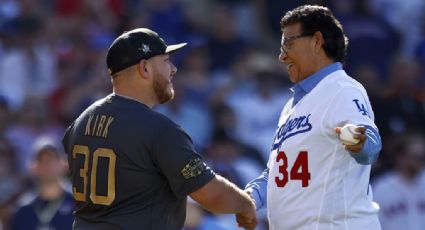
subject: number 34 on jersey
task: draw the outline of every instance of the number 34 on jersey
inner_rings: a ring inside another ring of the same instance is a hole
[[[290,181],[294,182],[299,181],[302,185],[302,187],[308,187],[311,176],[308,165],[308,151],[303,151],[299,152],[293,165],[288,165],[288,159],[286,153],[283,151],[279,151],[276,157],[276,161],[279,165],[279,175],[275,177],[275,182],[278,187],[285,187],[288,182]]]

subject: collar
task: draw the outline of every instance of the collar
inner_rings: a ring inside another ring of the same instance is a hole
[[[147,106],[146,104],[139,100],[135,98],[119,94],[118,94],[114,92],[109,95],[112,97],[119,97],[134,101],[135,101],[144,105]]]
[[[304,92],[304,94],[306,94],[310,92],[315,86],[329,74],[338,70],[342,70],[342,63],[338,62],[336,62],[322,68],[318,71],[306,78],[300,82],[294,85],[291,89],[294,93]]]

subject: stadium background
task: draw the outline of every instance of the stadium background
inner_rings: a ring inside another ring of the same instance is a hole
[[[383,150],[373,168],[372,181],[395,169],[393,145],[400,137],[414,129],[423,135],[425,128],[425,4],[424,0],[314,0],[308,1],[248,0],[0,0],[0,229],[7,229],[8,221],[23,194],[33,189],[35,185],[28,167],[34,152],[33,144],[43,136],[58,141],[69,124],[87,105],[111,92],[110,79],[106,71],[105,54],[114,37],[135,27],[147,27],[157,31],[168,43],[189,42],[188,47],[172,57],[179,70],[173,81],[176,91],[175,100],[157,108],[187,130],[192,137],[198,150],[215,170],[242,187],[264,169],[279,114],[284,104],[290,97],[290,84],[284,66],[278,62],[280,35],[279,21],[285,11],[305,3],[325,5],[331,8],[340,20],[350,41],[345,69],[367,88],[383,143]],[[201,219],[207,223],[214,222],[231,229],[236,229],[232,215],[215,216],[201,211],[198,206],[189,201],[191,230]],[[258,229],[266,229],[265,223]],[[264,211],[259,215],[264,219]]]

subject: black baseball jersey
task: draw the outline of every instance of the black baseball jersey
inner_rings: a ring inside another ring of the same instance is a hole
[[[137,101],[117,95],[112,94],[94,103],[77,118],[66,131],[63,140],[63,144],[68,156],[74,199],[76,200],[75,223],[75,229],[182,229],[185,218],[187,194],[195,191],[207,183],[214,177],[214,173],[203,161],[194,149],[192,141],[185,131],[169,119]]]

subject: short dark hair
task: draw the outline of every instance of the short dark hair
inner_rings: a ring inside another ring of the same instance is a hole
[[[338,61],[344,63],[346,55],[346,51],[348,44],[348,39],[344,33],[343,28],[339,21],[334,16],[330,9],[326,7],[315,5],[303,5],[285,13],[281,20],[281,29],[289,25],[300,23],[302,32],[304,34],[313,34],[318,31],[322,33],[324,40],[323,48],[327,56],[331,58],[335,61]]]

